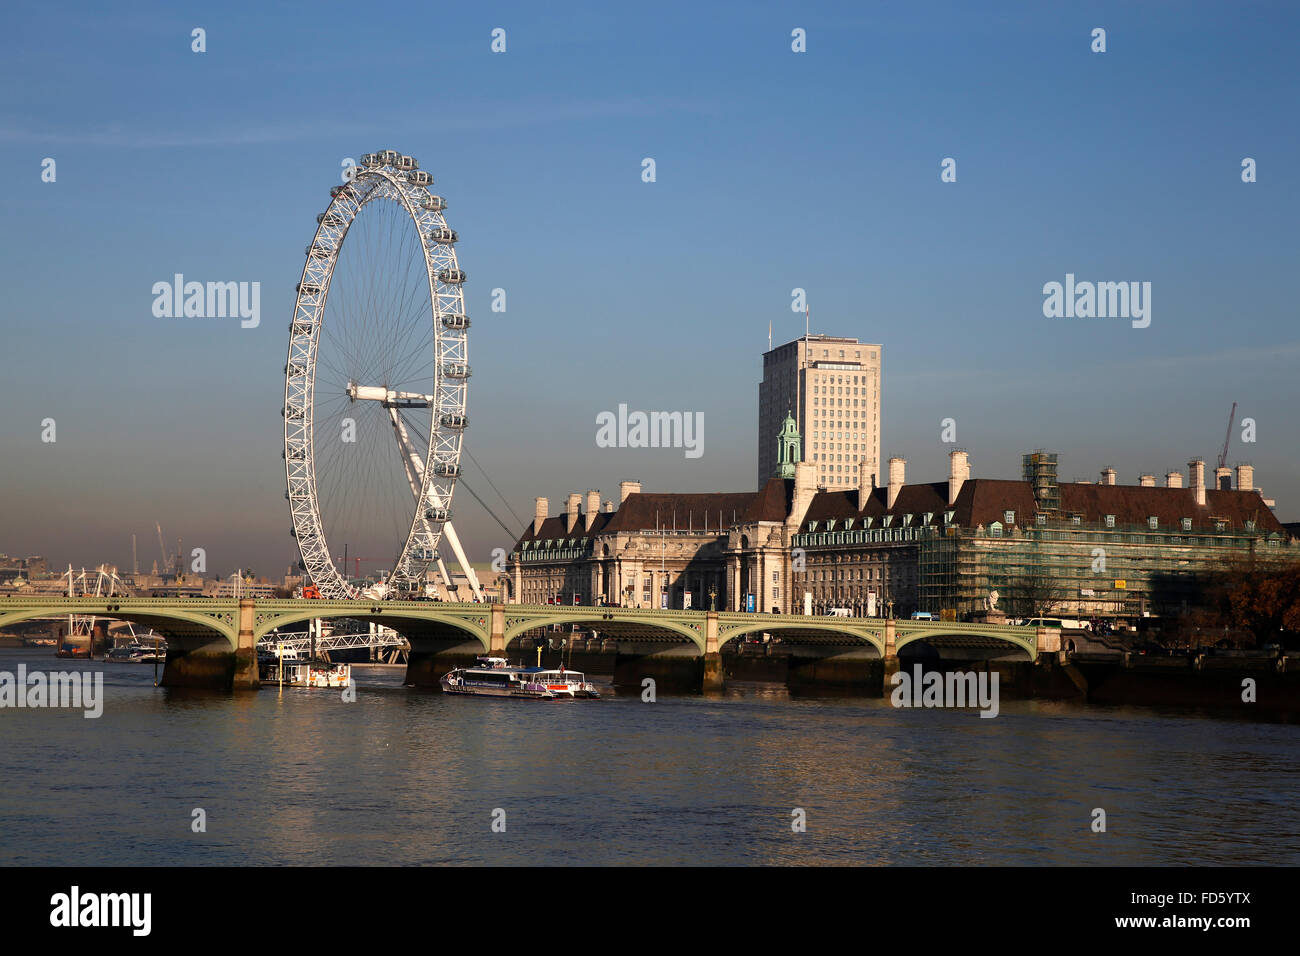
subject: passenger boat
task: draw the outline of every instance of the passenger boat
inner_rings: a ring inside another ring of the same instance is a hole
[[[292,651],[287,651],[282,659],[273,655],[259,656],[260,681],[264,685],[281,685],[293,687],[328,688],[346,688],[351,680],[351,665],[347,663],[334,663],[327,661],[310,661],[298,658]]]
[[[504,658],[479,658],[476,667],[454,669],[442,677],[440,684],[445,693],[478,696],[538,699],[596,699],[600,696],[582,673],[563,669],[556,670],[510,665]]]

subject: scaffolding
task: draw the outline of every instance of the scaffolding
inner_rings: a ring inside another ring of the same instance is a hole
[[[996,597],[996,609],[1017,617],[1044,615],[1135,619],[1139,617],[1183,612],[1201,597],[1204,576],[1243,561],[1295,560],[1296,548],[1287,547],[1280,534],[1228,529],[1174,532],[1142,525],[1114,526],[1080,525],[1038,516],[1030,527],[968,529],[956,527],[938,529],[921,539],[918,557],[918,607],[938,613],[950,611],[960,618],[990,610],[990,599]]]
[[[1022,479],[1031,484],[1038,512],[1053,517],[1059,516],[1061,506],[1057,467],[1058,467],[1058,453],[1039,450],[1022,456]]]

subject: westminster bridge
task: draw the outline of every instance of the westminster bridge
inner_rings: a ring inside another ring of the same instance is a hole
[[[406,683],[418,686],[437,686],[442,673],[479,655],[503,656],[522,639],[561,625],[590,629],[617,645],[615,679],[685,673],[687,682],[706,688],[722,685],[721,649],[728,642],[763,632],[780,638],[783,647],[801,660],[851,663],[883,659],[886,668],[896,668],[898,656],[909,645],[922,641],[933,653],[961,660],[1031,660],[1060,649],[1059,630],[991,624],[692,610],[664,610],[590,606],[457,603],[435,601],[93,597],[32,596],[0,597],[0,628],[30,619],[95,616],[147,626],[168,639],[163,685],[226,688],[258,687],[257,642],[275,629],[316,618],[356,620],[381,624],[401,634],[410,646]]]

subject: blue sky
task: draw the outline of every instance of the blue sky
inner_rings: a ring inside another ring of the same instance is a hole
[[[1297,12],[1286,4],[654,4],[622,9],[603,4],[368,8],[351,5],[28,5],[13,9],[0,48],[0,216],[0,377],[0,552],[129,565],[132,532],[146,565],[156,556],[152,523],[208,551],[211,570],[248,566],[279,575],[296,557],[283,495],[280,410],[287,326],[305,247],[345,158],[387,146],[417,156],[448,200],[473,319],[470,450],[523,518],[539,493],[557,510],[565,494],[639,477],[647,490],[747,490],[753,485],[758,385],[769,320],[778,343],[803,333],[789,293],[806,288],[814,329],[884,344],[883,454],[906,456],[911,480],[946,477],[940,419],[954,417],[975,476],[1015,477],[1023,450],[1057,449],[1066,481],[1115,466],[1123,483],[1217,457],[1232,402],[1257,424],[1257,443],[1244,446],[1236,429],[1229,461],[1250,461],[1283,520],[1300,518],[1297,301]],[[1042,286],[1070,272],[1080,279],[1152,282],[1152,326],[1140,330],[1119,319],[1045,319]],[[153,317],[151,287],[180,271],[189,279],[262,282],[262,323]],[[619,407],[704,412],[706,453],[596,447],[595,415]],[[473,500],[457,496],[457,523],[476,560],[509,541]],[[1090,52],[1092,28],[1107,29],[1107,53]],[[939,182],[944,157],[957,159],[957,183]],[[1242,157],[1258,161],[1258,182],[1241,182]],[[207,52],[190,52],[192,28],[206,29]],[[489,51],[494,27],[506,29],[507,53]],[[793,28],[807,30],[807,53],[790,51]],[[507,312],[489,311],[495,287],[507,289]],[[40,181],[44,157],[57,160],[57,182]],[[657,182],[641,182],[642,158],[655,158]],[[40,441],[44,418],[57,420],[57,442]],[[473,466],[466,475],[482,496],[495,498]]]

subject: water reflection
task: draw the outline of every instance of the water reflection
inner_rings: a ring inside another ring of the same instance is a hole
[[[893,708],[886,699],[794,697],[781,685],[732,682],[718,697],[661,696],[651,705],[635,693],[590,703],[463,699],[401,686],[401,671],[357,668],[357,701],[345,704],[340,693],[289,688],[231,695],[154,687],[148,666],[69,663],[27,652],[0,651],[0,668],[103,669],[106,700],[103,718],[88,722],[78,712],[0,710],[0,863],[196,864],[201,863],[409,864],[646,863],[665,864],[1300,863],[1295,817],[1300,770],[1300,729],[1150,708],[1092,708],[1042,701],[1004,701],[998,719],[980,719],[975,712]],[[1108,833],[1090,832],[1094,807],[1107,811]],[[190,829],[194,808],[207,811],[207,833]],[[506,811],[507,833],[492,833],[492,811]],[[796,807],[807,813],[806,833],[790,829]]]

